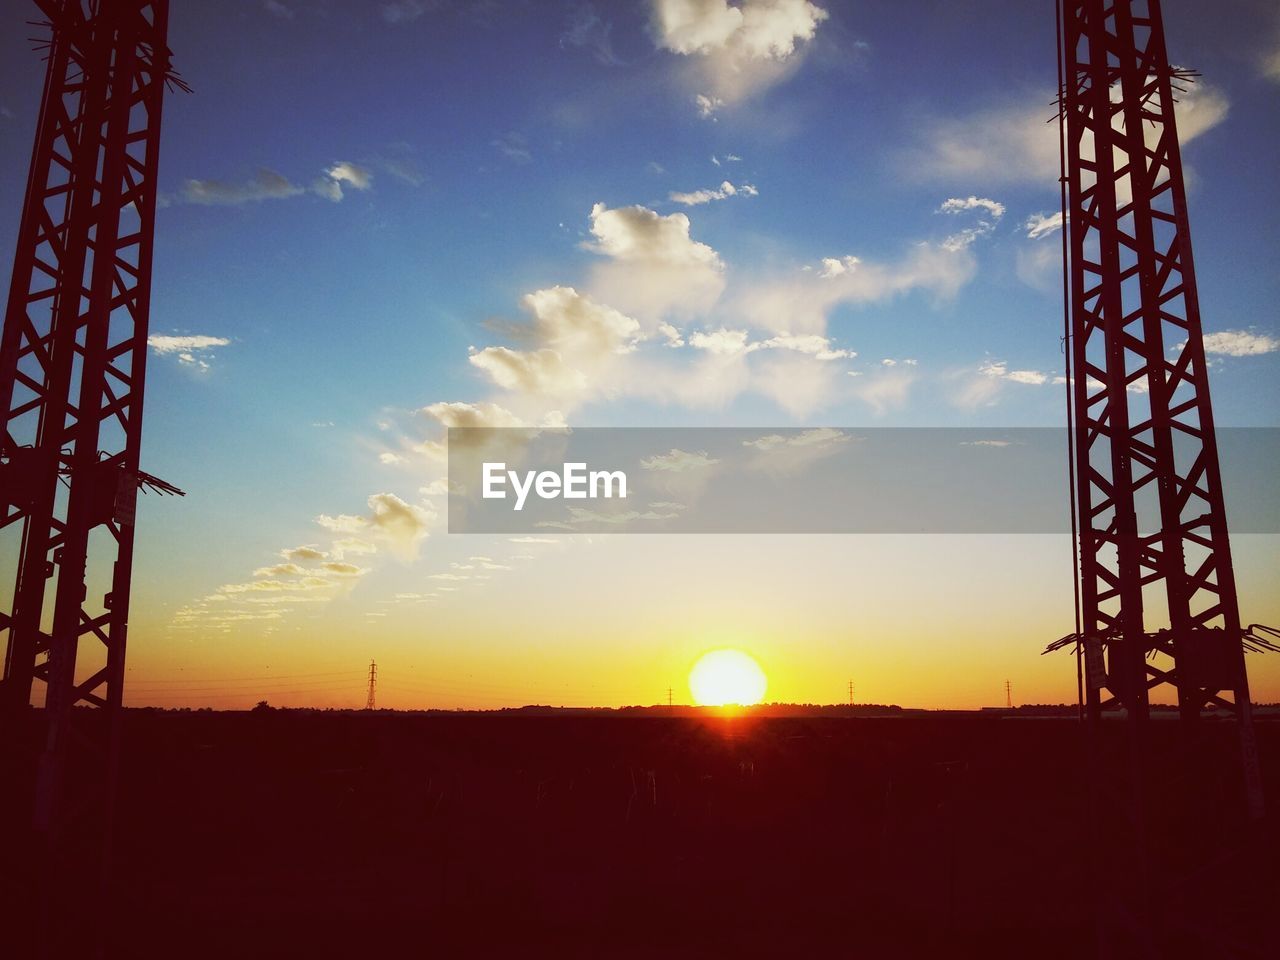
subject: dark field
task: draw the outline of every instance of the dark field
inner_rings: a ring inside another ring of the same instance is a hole
[[[1094,894],[1120,930],[1137,869],[1127,855],[1136,828],[1122,811],[1129,790],[1123,778],[1111,790],[1113,812],[1098,821],[1099,852],[1090,854],[1088,752],[1075,720],[947,716],[896,719],[441,715],[318,713],[129,713],[126,726],[110,937],[117,957],[540,956],[866,956],[1083,957],[1097,955]],[[1274,817],[1249,834],[1243,826],[1234,727],[1206,722],[1198,773],[1187,774],[1174,722],[1152,723],[1147,832],[1165,845],[1149,857],[1161,916],[1176,918],[1162,955],[1192,955],[1195,937],[1212,940],[1215,956],[1268,956],[1276,892]],[[1280,804],[1280,726],[1265,721],[1257,727],[1270,799]],[[1122,726],[1110,724],[1097,751],[1103,775],[1117,777],[1129,760]]]

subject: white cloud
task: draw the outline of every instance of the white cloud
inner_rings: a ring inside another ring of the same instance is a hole
[[[226,181],[190,179],[184,181],[180,197],[188,203],[206,205],[234,205],[271,199],[282,199],[298,195],[304,192],[303,188],[293,183],[285,176],[268,168],[261,168],[245,183],[231,183]]]
[[[503,428],[524,426],[523,421],[508,410],[494,403],[439,402],[424,407],[420,412],[430,416],[444,427],[471,428]]]
[[[950,214],[955,214],[978,209],[985,210],[996,220],[1002,218],[1006,210],[1004,204],[987,198],[980,198],[972,195],[967,198],[950,198],[944,201],[939,208],[939,212]]]
[[[911,389],[917,378],[915,373],[903,370],[886,368],[883,372],[856,379],[853,388],[855,395],[879,415],[904,406],[908,400]]]
[[[923,125],[922,141],[906,155],[904,169],[920,178],[948,180],[976,180],[981,183],[1054,182],[1059,175],[1059,148],[1057,123],[1045,122],[1052,117],[1052,92],[1035,91],[1016,102],[986,108],[968,115],[942,118]],[[1230,105],[1223,92],[1202,81],[1189,85],[1174,106],[1180,141],[1184,145],[1225,120]],[[1086,154],[1092,149],[1086,144]]]
[[[513,131],[495,139],[490,143],[506,158],[520,164],[529,163],[534,159],[527,140],[522,134]]]
[[[1204,351],[1208,354],[1215,354],[1236,357],[1260,355],[1280,351],[1280,339],[1273,336],[1242,330],[1227,330],[1203,334]],[[1185,346],[1185,342],[1176,346],[1180,350]]]
[[[596,353],[624,353],[633,348],[640,333],[640,324],[636,320],[581,294],[571,286],[557,286],[528,293],[521,302],[533,316],[535,330],[541,341],[565,351]]]
[[[230,340],[225,338],[205,335],[150,335],[147,343],[156,354],[165,354],[181,352],[190,352],[230,345]]]
[[[826,335],[828,311],[841,304],[864,304],[882,301],[915,290],[929,292],[940,298],[952,297],[972,277],[977,264],[968,250],[949,251],[928,244],[918,244],[900,261],[893,263],[866,262],[852,256],[823,259],[821,273],[811,269],[776,278],[747,281],[734,301],[735,308],[756,327],[785,333]]]
[[[822,258],[821,263],[821,269],[818,275],[824,279],[831,279],[844,274],[856,268],[861,261],[857,256],[846,256],[841,258]]]
[[[326,176],[335,181],[348,184],[352,187],[361,191],[370,189],[372,182],[372,172],[366,168],[347,161],[339,161],[325,171]]]
[[[328,555],[311,544],[292,548],[287,548],[280,551],[280,556],[288,561],[318,561],[327,559]]]
[[[283,576],[303,576],[307,571],[297,563],[287,562],[257,569],[252,572],[255,577],[277,578]]]
[[[975,368],[954,371],[949,377],[956,385],[951,397],[952,403],[961,408],[970,409],[993,405],[998,401],[1004,383],[1013,383],[1025,386],[1039,386],[1047,384],[1062,384],[1066,378],[1032,369],[1009,370],[1006,361],[987,359]]]
[[[691,192],[671,192],[668,199],[673,202],[691,206],[699,205],[740,195],[753,197],[758,195],[758,189],[748,183],[736,188],[732,182],[726,180],[722,182],[717,189],[703,189]]]
[[[698,315],[710,309],[725,288],[724,265],[715,249],[691,238],[689,217],[683,213],[661,214],[639,205],[612,209],[599,202],[591,210],[590,229],[594,239],[586,248],[609,259],[592,269],[589,293],[596,299],[609,304],[649,324],[650,328],[669,314]]]
[[[640,465],[644,470],[677,473],[702,470],[721,462],[717,459],[709,457],[705,451],[689,452],[673,448],[666,454],[656,455],[640,460]]]
[[[735,6],[724,0],[652,0],[652,30],[657,46],[693,60],[692,84],[711,108],[704,111],[703,99],[698,101],[700,114],[707,118],[726,101],[733,102],[786,77],[799,64],[802,47],[815,36],[819,25],[829,17],[827,11],[806,0],[746,0]]]
[[[740,6],[732,6],[725,0],[654,0],[654,18],[659,45],[675,53],[706,55],[729,50],[751,59],[785,59],[794,53],[798,43],[812,39],[820,23],[828,18],[828,13],[807,0],[744,0]]]
[[[396,553],[407,559],[411,557],[437,518],[435,512],[428,507],[410,505],[392,493],[379,493],[368,497],[369,514],[361,516],[345,515],[319,515],[315,522],[332,533],[345,534],[359,533],[386,544]]]
[[[474,352],[468,357],[471,364],[487,374],[496,385],[507,390],[557,397],[581,392],[588,384],[582,373],[567,366],[558,351],[548,348],[531,351],[516,350],[499,346],[491,346]]]
[[[216,347],[228,346],[231,341],[226,338],[204,335],[150,335],[147,344],[156,355],[175,355],[181,365],[194,367],[202,371],[210,369],[209,360],[213,358],[209,351]]]
[[[1026,236],[1030,239],[1036,239],[1049,235],[1063,227],[1064,217],[1062,212],[1058,211],[1051,214],[1036,213],[1031,215],[1025,222]]]
[[[572,287],[558,286],[535,290],[522,298],[521,304],[531,316],[531,323],[518,336],[530,345],[526,348],[494,346],[470,350],[469,363],[484,373],[495,386],[513,395],[507,399],[523,414],[523,418],[498,405],[437,405],[426,412],[444,412],[448,417],[440,420],[448,427],[464,416],[474,421],[478,415],[488,426],[517,426],[540,419],[547,428],[564,424],[564,412],[609,386],[610,375],[620,360],[654,332],[679,339],[679,332],[666,323],[646,332],[638,320]]]
[[[714,120],[716,112],[725,106],[725,101],[721,98],[699,93],[693,97],[695,107],[700,118]]]
[[[954,252],[965,249],[978,239],[991,233],[1004,215],[1005,207],[1002,203],[986,198],[970,196],[966,198],[950,198],[944,201],[938,209],[939,213],[954,215],[976,210],[985,210],[989,218],[979,219],[976,225],[962,230],[945,238],[942,244],[943,249]]]
[[[748,348],[748,333],[744,330],[733,330],[722,328],[707,332],[695,332],[689,338],[690,346],[709,353],[722,356],[731,356],[746,353]]]
[[[611,209],[597,202],[591,210],[591,233],[597,240],[589,249],[621,261],[664,263],[682,266],[709,266],[718,270],[724,267],[717,253],[709,246],[691,239],[689,218],[683,213],[663,215],[640,205]]]
[[[429,8],[429,4],[424,0],[396,0],[396,2],[386,3],[381,6],[381,14],[384,21],[390,24],[395,24],[411,22],[423,16]]]
[[[339,577],[350,578],[360,577],[368,573],[368,569],[357,566],[348,562],[336,561],[328,561],[321,564],[320,568],[325,572]]]
[[[750,447],[762,452],[766,452],[785,447],[806,448],[827,446],[846,442],[853,438],[845,432],[834,428],[814,428],[800,433],[787,435],[773,434],[750,440],[743,441],[743,446]]]
[[[188,203],[204,205],[236,205],[273,199],[284,199],[304,194],[308,191],[282,174],[268,168],[260,168],[247,182],[233,183],[225,181],[189,179],[184,182],[179,198]],[[357,190],[367,190],[371,188],[372,174],[367,168],[348,161],[338,161],[323,171],[311,184],[310,192],[334,202],[340,201],[344,198],[343,183]]]

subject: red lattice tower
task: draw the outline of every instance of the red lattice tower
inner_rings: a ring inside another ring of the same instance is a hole
[[[13,747],[31,716],[28,704],[42,705],[45,734],[35,776],[35,875],[66,876],[61,867],[101,862],[100,843],[109,836],[127,632],[136,499],[139,488],[180,492],[139,469],[161,108],[166,84],[173,82],[166,43],[168,0],[38,0],[45,21],[47,70],[0,345],[0,549],[15,577],[13,593],[0,594],[0,634],[7,641],[1,697],[6,738]],[[14,799],[32,772],[21,756],[6,756],[10,831],[33,814],[28,800]]]
[[[1169,65],[1158,0],[1088,0],[1067,3],[1063,16],[1064,92],[1072,391],[1082,619],[1080,633],[1063,639],[1083,644],[1088,715],[1096,721],[1106,707],[1123,706],[1134,724],[1146,721],[1153,688],[1173,687],[1184,723],[1194,723],[1207,705],[1230,710],[1240,721],[1250,804],[1260,813],[1261,792],[1252,734],[1244,651],[1268,641],[1242,629],[1232,566],[1189,231],[1184,180],[1174,113],[1175,93],[1192,75]]]

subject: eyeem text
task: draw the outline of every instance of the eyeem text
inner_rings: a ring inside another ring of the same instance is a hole
[[[515,494],[514,510],[521,511],[531,491],[542,499],[574,499],[627,498],[627,479],[624,471],[588,471],[585,462],[564,463],[560,473],[551,470],[518,472],[506,469],[506,462],[484,462],[482,466],[482,495],[484,499],[506,499],[508,483]]]

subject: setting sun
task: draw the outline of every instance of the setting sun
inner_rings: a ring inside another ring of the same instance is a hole
[[[767,686],[767,679],[759,664],[748,654],[732,649],[710,651],[697,661],[689,674],[689,684],[695,703],[701,706],[750,705],[762,702]]]

